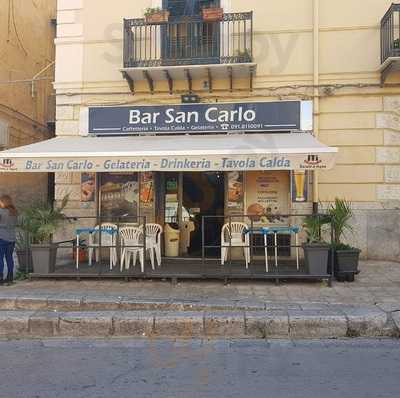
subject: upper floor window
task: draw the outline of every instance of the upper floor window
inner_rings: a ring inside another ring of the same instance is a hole
[[[163,0],[163,8],[170,10],[170,15],[174,17],[199,15],[202,8],[212,6],[220,6],[220,0]]]

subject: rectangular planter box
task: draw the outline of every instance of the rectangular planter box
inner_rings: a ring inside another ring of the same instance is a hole
[[[33,272],[33,267],[32,254],[30,249],[27,249],[23,250],[18,250],[16,251],[18,260],[18,268],[20,272],[24,272],[29,273]]]
[[[330,248],[328,245],[319,245],[303,245],[305,260],[305,264],[310,275],[326,275],[328,271],[328,261]]]
[[[57,251],[58,246],[55,244],[48,244],[44,245],[33,245],[31,246],[33,265],[33,270],[35,274],[48,274],[54,272],[55,270]]]
[[[169,18],[170,12],[166,10],[158,12],[145,16],[146,23],[151,24],[163,24],[168,22]]]
[[[215,22],[223,20],[224,12],[223,8],[205,8],[203,9],[202,10],[202,16],[204,21],[209,22]]]
[[[358,271],[359,256],[361,251],[357,249],[352,250],[335,250],[335,273],[339,274],[352,273],[357,273]]]

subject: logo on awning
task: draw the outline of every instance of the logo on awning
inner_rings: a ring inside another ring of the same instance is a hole
[[[323,162],[320,160],[318,155],[308,155],[307,159],[303,162],[307,164],[307,165],[314,166],[318,165]]]
[[[16,170],[15,163],[10,159],[1,159],[0,162],[0,169],[2,170],[6,170],[11,171]]]

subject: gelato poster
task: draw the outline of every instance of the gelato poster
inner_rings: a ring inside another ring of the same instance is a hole
[[[259,172],[250,172],[246,173],[246,198],[247,214],[252,216],[253,223],[256,225],[275,224],[287,224],[287,218],[280,215],[288,213],[288,200],[290,185],[290,176],[288,172],[284,171],[261,171]]]
[[[142,208],[153,208],[154,200],[154,179],[153,172],[142,172],[144,173],[140,173],[140,199]]]
[[[146,217],[146,223],[151,223],[155,221],[154,194],[155,185],[154,178],[154,172],[144,172],[139,174],[140,178],[140,213],[141,217]]]
[[[101,200],[101,211],[102,217],[111,221],[118,221],[118,218],[123,217],[126,222],[137,222],[139,191],[138,177],[137,173],[131,173],[127,174],[123,173],[101,173],[101,192],[100,196]]]
[[[308,173],[304,170],[296,170],[291,172],[291,184],[292,202],[307,202],[308,198]]]
[[[81,202],[94,202],[95,200],[96,184],[96,173],[81,173]]]
[[[244,187],[243,172],[237,171],[227,172],[228,188],[228,197],[227,206],[229,210],[241,209],[243,208],[244,192]]]

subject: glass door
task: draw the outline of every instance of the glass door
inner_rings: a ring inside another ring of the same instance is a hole
[[[220,22],[214,22],[206,23],[202,21],[201,8],[213,5],[219,5],[219,1],[203,0],[164,0],[163,6],[170,11],[170,21],[167,25],[162,27],[162,55],[164,60],[164,64],[197,64],[218,63],[220,58]]]

